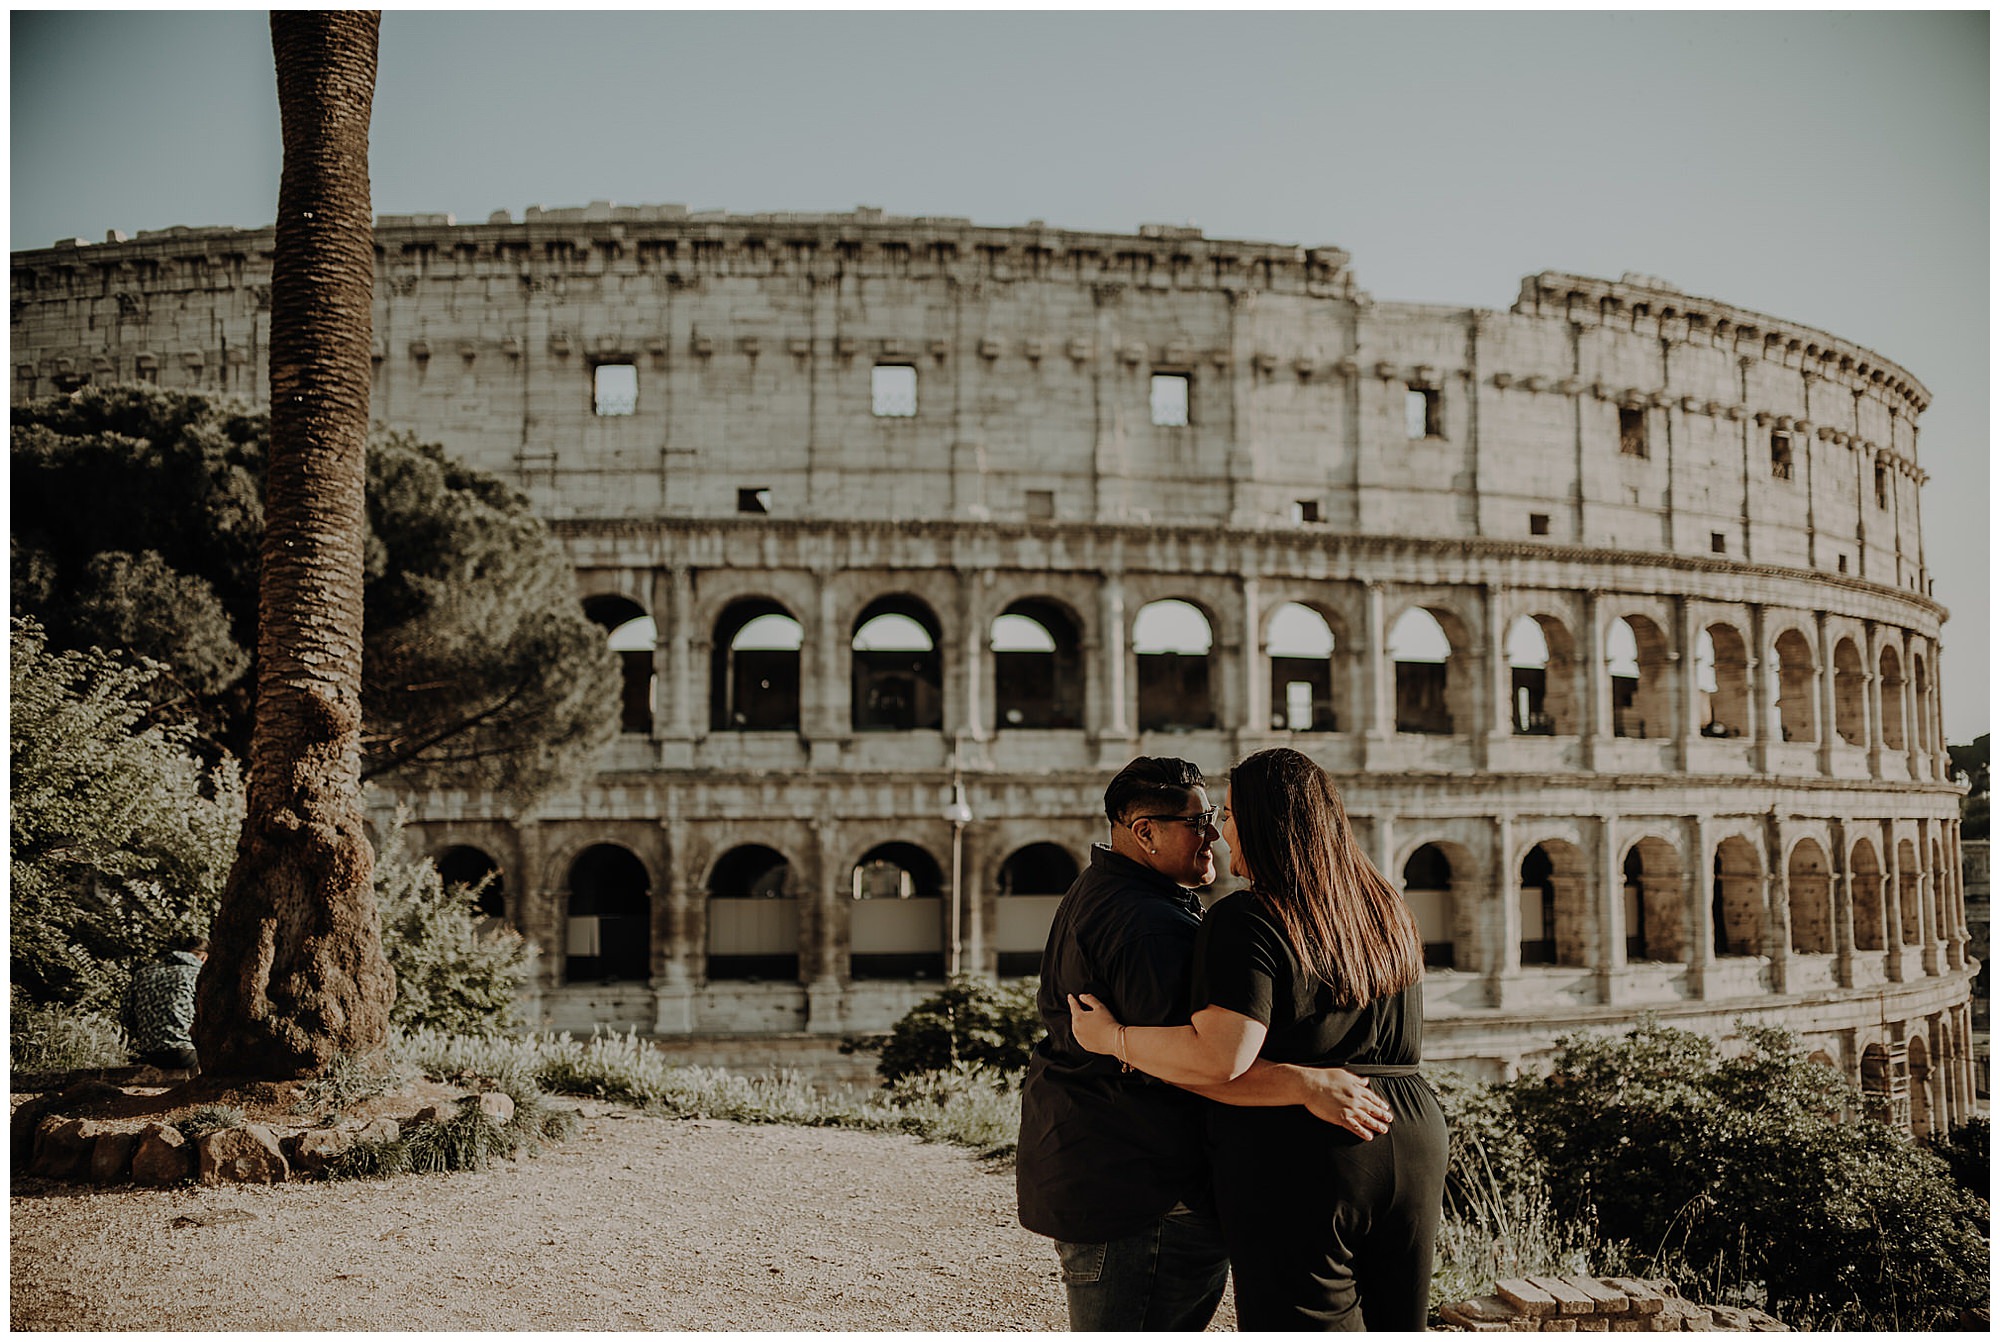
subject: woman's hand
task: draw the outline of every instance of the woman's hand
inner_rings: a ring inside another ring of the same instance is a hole
[[[1116,1056],[1118,1051],[1118,1036],[1122,1025],[1100,1000],[1087,993],[1066,995],[1071,1014],[1072,1032],[1079,1046],[1088,1052]]]

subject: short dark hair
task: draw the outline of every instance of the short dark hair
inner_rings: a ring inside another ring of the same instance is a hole
[[[1185,760],[1167,757],[1140,757],[1133,760],[1117,774],[1106,789],[1104,801],[1107,820],[1116,825],[1135,812],[1150,813],[1178,812],[1192,798],[1193,790],[1206,785],[1199,766]]]
[[[170,944],[169,950],[195,954],[208,954],[210,947],[207,937],[196,935],[186,935],[175,938]]]

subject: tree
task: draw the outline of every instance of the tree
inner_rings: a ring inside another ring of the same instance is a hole
[[[284,149],[273,262],[270,352],[272,417],[259,592],[255,715],[250,744],[245,823],[211,936],[212,952],[199,981],[195,1041],[204,1071],[230,1076],[294,1077],[322,1072],[339,1057],[375,1054],[386,1039],[395,981],[382,949],[359,799],[366,444],[368,424],[373,258],[368,141],[380,14],[354,11],[274,11],[271,20]]]
[[[1968,786],[1967,794],[1961,801],[1962,837],[1966,839],[1983,839],[1988,837],[1990,826],[1990,734],[1981,734],[1971,744],[1947,745],[1955,778],[1962,775]]]
[[[122,665],[97,652],[52,652],[33,621],[15,621],[10,636],[11,843],[10,958],[12,988],[27,1002],[103,1012],[117,1007],[134,962],[155,954],[176,936],[207,932],[229,866],[243,810],[242,783],[232,760],[207,768],[190,751],[191,733],[184,724],[147,724],[146,683],[157,671]]]
[[[519,491],[406,436],[377,433],[369,443],[364,591],[363,777],[411,786],[493,787],[520,803],[584,777],[598,748],[616,732],[617,660],[576,599],[572,566]],[[160,664],[148,687],[162,718],[195,720],[209,758],[247,753],[257,621],[258,542],[269,435],[268,415],[196,396],[138,388],[87,389],[15,408],[12,438],[14,611],[40,619],[55,648],[104,650]]]

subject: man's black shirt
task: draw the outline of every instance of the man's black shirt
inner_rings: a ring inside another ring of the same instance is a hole
[[[1200,1098],[1079,1048],[1071,1032],[1066,994],[1091,992],[1126,1025],[1178,1025],[1188,1023],[1191,965],[1202,910],[1194,895],[1168,878],[1101,845],[1057,908],[1042,962],[1038,1009],[1048,1033],[1035,1047],[1024,1085],[1017,1171],[1019,1218],[1026,1229],[1064,1241],[1094,1243],[1136,1234],[1179,1202],[1208,1206]]]

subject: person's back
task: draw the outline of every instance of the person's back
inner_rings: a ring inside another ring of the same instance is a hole
[[[164,1069],[190,1070],[197,1066],[197,1056],[191,1034],[195,1008],[197,980],[208,948],[205,939],[193,938],[180,943],[156,961],[136,968],[125,1000],[124,1021],[132,1047],[141,1062]]]

